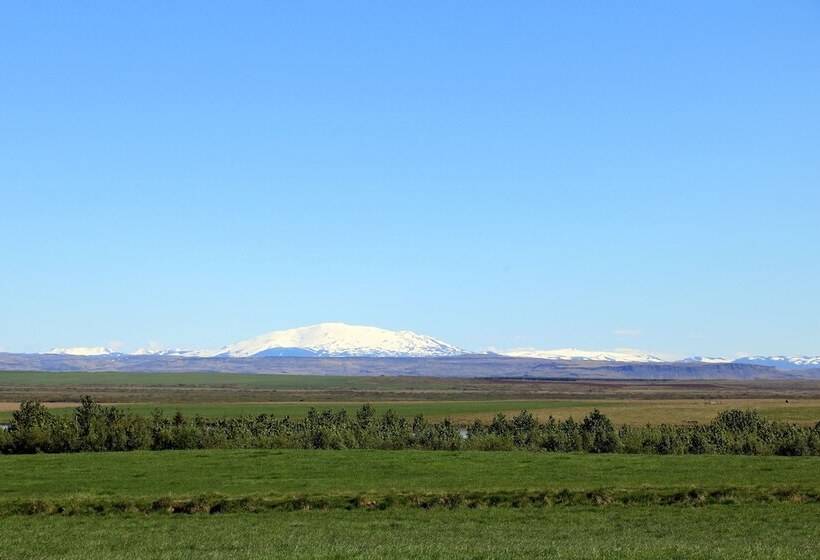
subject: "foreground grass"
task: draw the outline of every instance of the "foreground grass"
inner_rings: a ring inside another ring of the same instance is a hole
[[[758,490],[789,488],[811,492],[820,491],[820,457],[591,455],[520,452],[470,452],[349,450],[345,451],[295,450],[208,450],[204,451],[180,451],[0,456],[0,500],[82,496],[88,498],[188,497],[209,494],[228,496],[325,496],[363,494],[539,491],[544,490],[656,490],[719,489],[732,488]]]
[[[0,456],[0,560],[61,558],[66,560],[264,558],[374,559],[379,558],[439,559],[496,558],[627,559],[816,559],[820,525],[820,457],[668,456],[545,454],[526,452],[325,451],[289,450],[214,450],[187,451]],[[15,509],[14,504],[27,504],[33,508]]]
[[[207,516],[144,516],[134,515],[59,517],[5,517],[0,524],[0,559],[159,559],[356,558],[361,559],[394,558],[432,559],[495,558],[627,559],[817,559],[817,540],[820,536],[820,505],[766,505],[687,507],[621,507],[599,508],[452,510],[325,511]]]

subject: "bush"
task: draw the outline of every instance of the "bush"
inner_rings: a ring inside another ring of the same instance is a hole
[[[4,428],[0,428],[0,454],[7,454],[13,452],[13,442],[12,437],[8,430]]]
[[[471,436],[465,443],[464,448],[469,450],[490,451],[508,451],[516,448],[514,441],[509,437],[493,434],[480,434],[482,435]]]
[[[604,415],[597,409],[584,418],[581,424],[581,428],[584,450],[594,453],[610,453],[618,451],[620,447],[620,440],[612,422],[609,418]]]
[[[180,412],[169,418],[157,409],[150,417],[137,416],[111,406],[102,406],[85,396],[73,416],[56,416],[37,401],[24,401],[13,415],[8,431],[0,429],[0,453],[111,451],[216,448],[401,449],[456,450],[460,449],[491,450],[527,449],[554,452],[693,454],[713,453],[738,454],[820,455],[820,423],[812,428],[768,421],[755,411],[730,410],[722,413],[708,425],[665,425],[615,428],[611,420],[596,408],[579,423],[571,418],[559,421],[551,417],[543,423],[526,410],[511,418],[498,414],[489,424],[477,420],[467,427],[447,420],[431,423],[419,415],[409,420],[390,411],[378,416],[372,406],[364,405],[352,417],[344,411],[310,409],[303,420],[265,416],[210,419],[199,417],[187,419]]]

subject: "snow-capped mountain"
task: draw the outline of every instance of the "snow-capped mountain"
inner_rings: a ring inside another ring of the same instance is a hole
[[[752,356],[739,358],[733,361],[737,363],[756,365],[771,366],[780,369],[797,369],[820,368],[820,356]]]
[[[70,347],[64,348],[58,347],[50,350],[45,354],[55,354],[77,356],[98,356],[118,354],[118,353],[111,349],[106,347]]]
[[[235,343],[215,351],[202,351],[195,354],[201,356],[255,357],[272,356],[382,357],[430,357],[451,356],[465,354],[463,350],[434,338],[409,331],[393,331],[374,327],[350,325],[342,323],[323,323],[317,325],[271,332],[246,340]]]
[[[332,357],[437,357],[463,355],[465,351],[437,339],[409,331],[394,331],[375,327],[351,325],[343,323],[324,323],[310,326],[271,332],[217,349],[171,349],[153,347],[141,348],[127,355],[142,356],[215,357],[317,356]],[[122,355],[107,347],[74,347],[70,348],[55,348],[45,353],[80,356]]]
[[[726,358],[722,357],[700,356],[691,356],[680,361],[687,363],[701,363],[710,364],[731,363],[733,360]]]
[[[305,356],[332,357],[441,357],[463,355],[469,352],[437,339],[409,331],[395,331],[369,326],[350,325],[336,322],[270,332],[253,338],[230,344],[218,349],[172,349],[160,348],[153,344],[129,354],[103,346],[73,347],[56,347],[44,354],[71,356],[106,356],[128,358],[128,356],[157,357],[171,356],[187,358],[229,357],[233,358],[282,356],[287,357]],[[547,350],[520,348],[496,353],[503,356],[561,361],[583,361],[657,363],[670,362],[661,357],[638,350],[621,348],[610,351],[595,351],[570,348]],[[756,355],[733,359],[717,356],[693,356],[683,359],[678,363],[697,364],[738,364],[764,366],[787,370],[820,368],[820,356],[772,356]]]
[[[166,349],[144,348],[140,348],[129,355],[138,356],[172,356],[195,357],[201,357],[205,355],[211,356],[215,353],[208,351],[189,350],[181,349]]]
[[[746,356],[734,359],[730,359],[721,357],[711,357],[695,356],[684,359],[682,362],[691,363],[731,363],[774,367],[782,370],[798,369],[820,368],[820,356],[766,356],[758,355],[756,356]]]
[[[666,361],[656,356],[635,350],[623,349],[612,351],[588,351],[570,348],[551,350],[523,349],[514,349],[500,354],[513,357],[537,358],[548,360],[578,361],[636,362],[663,362]]]

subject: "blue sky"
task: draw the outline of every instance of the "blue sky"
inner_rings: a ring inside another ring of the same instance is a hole
[[[533,2],[261,2],[85,3],[31,2],[3,4],[0,16],[0,350],[39,351],[58,345],[215,346],[275,329],[332,321],[416,330],[471,349],[522,347],[639,348],[663,354],[820,353],[820,3],[814,2]]]

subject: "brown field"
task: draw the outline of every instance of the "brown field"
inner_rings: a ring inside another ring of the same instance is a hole
[[[45,402],[43,403],[47,408],[56,409],[71,408],[75,407],[80,403],[74,402]],[[19,408],[19,402],[0,402],[0,412],[11,412]]]

